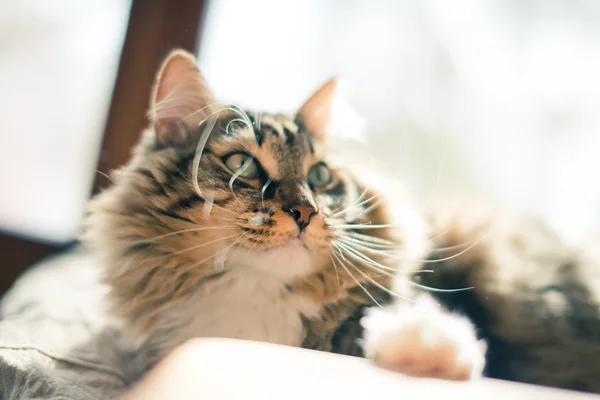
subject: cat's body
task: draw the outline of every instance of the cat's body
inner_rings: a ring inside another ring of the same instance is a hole
[[[159,73],[151,105],[151,123],[129,164],[115,174],[115,184],[92,200],[84,238],[95,250],[110,288],[113,310],[129,327],[144,369],[150,366],[175,347],[194,337],[228,337],[263,341],[347,354],[369,356],[381,365],[407,373],[453,379],[470,379],[481,373],[485,348],[477,339],[474,327],[466,318],[446,312],[416,290],[412,277],[428,255],[439,260],[438,246],[450,246],[456,255],[470,243],[479,246],[444,262],[435,263],[437,273],[421,281],[435,287],[475,286],[475,297],[482,297],[487,314],[502,313],[502,299],[510,299],[519,277],[501,286],[506,273],[494,262],[496,254],[486,254],[484,244],[473,243],[484,233],[479,228],[458,232],[459,224],[431,223],[432,230],[404,197],[393,199],[396,192],[357,178],[347,165],[334,165],[327,152],[327,133],[336,83],[332,80],[315,93],[295,116],[255,114],[232,107],[217,106],[191,56],[177,51],[168,58]],[[497,327],[483,326],[492,346],[517,324],[506,311],[496,319]],[[561,386],[568,385],[532,377],[525,379]],[[501,293],[488,303],[488,293]],[[440,229],[449,229],[449,235],[439,235]],[[464,266],[481,265],[479,270]]]
[[[495,207],[464,201],[449,207],[437,207],[430,221],[435,230],[445,232],[436,241],[436,247],[453,246],[480,238],[478,244],[454,259],[428,265],[435,273],[422,276],[422,283],[436,288],[473,287],[471,291],[459,293],[435,294],[448,308],[466,314],[477,326],[479,335],[488,342],[486,376],[592,392],[600,392],[600,277],[600,241],[591,241],[580,247],[569,246],[540,222],[509,214]],[[440,253],[436,253],[434,258],[441,258]]]

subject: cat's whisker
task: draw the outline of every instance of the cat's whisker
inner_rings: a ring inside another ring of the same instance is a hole
[[[338,270],[337,266],[334,261],[332,256],[331,255],[331,251],[329,251],[329,256],[332,262],[332,266],[334,267],[334,270],[336,274],[337,284],[338,282],[338,287],[341,287],[341,284],[338,272]]]
[[[382,199],[379,199],[376,201],[371,205],[365,208],[357,215],[356,214],[356,218],[359,218],[370,213],[373,210],[381,205],[383,201]]]
[[[365,200],[360,201],[360,197],[357,201],[359,202],[355,205],[356,201],[352,204],[346,208],[330,216],[330,218],[335,218],[340,217],[351,212],[352,211],[365,205],[377,198],[381,194],[378,193]],[[364,209],[360,210],[353,218],[359,218],[366,214],[376,207],[380,204],[380,199],[373,204]],[[365,194],[367,189],[365,189]]]
[[[338,239],[343,239],[348,242],[352,243],[356,243],[361,245],[368,246],[373,249],[386,250],[392,251],[393,250],[401,250],[403,247],[396,245],[391,245],[376,243],[369,241],[354,238],[350,236],[344,234],[340,234],[342,235],[338,235]]]
[[[466,248],[454,255],[442,258],[436,259],[406,259],[401,256],[389,255],[391,259],[409,262],[432,263],[447,261],[452,259],[458,257],[471,249],[475,246],[486,237],[484,235],[472,243]],[[349,243],[346,242],[344,245],[348,247]],[[361,254],[364,258],[366,256]]]
[[[111,182],[116,183],[112,177],[105,173],[101,171],[96,169],[95,172],[105,177],[111,181]]]
[[[377,193],[372,196],[364,200],[357,204],[356,203],[356,207],[362,207],[362,206],[367,204],[375,199],[381,195],[381,193]]]
[[[254,155],[250,155],[244,163],[232,176],[229,181],[229,187],[234,197],[238,198],[237,197],[233,189],[233,184],[238,177],[245,172],[245,171],[252,163],[254,159]]]
[[[355,229],[359,230],[374,229],[380,229],[393,227],[397,227],[397,225],[391,224],[373,224],[375,225],[367,224],[333,224],[328,226],[328,228],[333,229],[353,230]]]
[[[206,242],[180,250],[168,254],[165,256],[172,256],[181,254],[200,248],[204,247],[208,245],[222,241],[236,236],[239,234],[233,234],[235,235],[230,235]]]
[[[225,218],[219,219],[220,221],[229,222],[245,223],[249,220],[246,218],[241,218],[237,217],[239,218]]]
[[[460,292],[474,289],[472,287],[461,288],[453,289],[443,289],[435,288],[420,284],[410,280],[406,281],[412,285],[431,292],[442,293],[449,293]],[[348,265],[354,269],[362,275],[372,283],[381,289],[390,294],[395,296],[406,300],[415,301],[400,295],[388,289],[384,286],[380,284],[373,279],[351,263],[346,265]],[[375,270],[385,275],[389,276],[393,276],[393,274],[381,269],[374,265],[370,264],[366,264],[366,266]],[[418,272],[427,272],[431,273],[435,271],[428,270],[415,271]]]
[[[389,257],[395,255],[392,253],[379,249],[375,249],[356,242],[347,241],[343,238],[337,238],[338,242],[344,243],[357,249],[360,249],[369,252],[373,254]]]
[[[355,239],[367,242],[372,243],[383,245],[388,245],[394,247],[394,248],[398,246],[398,244],[388,240],[356,232],[350,231],[344,231],[341,235],[354,238]]]
[[[345,259],[343,255],[345,251],[350,257],[359,262],[363,265],[367,267],[377,271],[388,276],[394,276],[398,271],[393,269],[394,273],[390,272],[387,270],[377,265],[377,263],[371,263],[361,259],[355,258],[356,254],[350,253],[348,249],[340,247],[340,243],[337,243],[336,247],[337,247],[339,254]]]
[[[246,239],[247,235],[246,234],[242,234],[237,236],[239,237],[232,243],[219,251],[218,251],[210,256],[205,258],[201,260],[186,266],[184,270],[189,270],[201,265],[212,258],[217,256],[224,252],[228,251],[230,248]],[[224,268],[224,263],[223,265],[223,270]],[[235,236],[237,235],[232,235]]]
[[[263,113],[262,112],[258,112],[256,118],[256,127],[259,132],[261,129],[262,117]]]
[[[450,225],[443,229],[442,231],[438,232],[429,239],[432,241],[433,241],[447,234],[452,228],[452,224],[450,224]]]
[[[214,204],[214,189],[213,192],[211,192],[210,196],[205,198],[205,200],[203,208],[203,214],[206,218],[210,217],[210,213]]]
[[[472,244],[477,240],[469,240],[471,241],[464,242],[460,244],[449,246],[442,247],[432,248],[429,249],[430,252],[440,252],[458,249],[468,245]]]
[[[213,130],[217,122],[218,116],[214,116],[213,113],[207,118],[212,118],[208,123],[205,128],[199,140],[194,157],[192,165],[192,183],[195,189],[199,196],[203,198],[203,196],[199,186],[199,181],[198,176],[200,160],[205,147],[209,137]]]
[[[227,134],[230,134],[229,128],[231,124],[235,122],[240,122],[245,123],[247,122],[243,119],[237,118],[228,122],[228,124],[226,126],[225,130]]]
[[[365,237],[357,237],[351,234],[351,232],[342,232],[335,235],[339,238],[342,238],[347,241],[353,242],[368,246],[375,249],[386,250],[398,250],[403,248],[400,244],[385,240],[374,236],[366,235],[361,235]]]
[[[368,191],[368,188],[365,188],[361,195],[345,208],[343,210],[339,211],[338,210],[344,206],[342,205],[338,207],[334,210],[332,211],[332,215],[328,216],[331,218],[335,218],[345,213],[350,209],[353,207],[362,200]]]
[[[346,254],[352,258],[360,262],[375,266],[385,270],[397,272],[404,272],[398,269],[386,266],[375,261],[361,253],[355,249],[343,243],[339,242],[333,242],[334,246],[346,250]]]
[[[485,238],[485,236],[482,236],[482,237],[473,242],[473,243],[463,250],[451,256],[446,257],[437,259],[425,259],[421,260],[417,259],[411,260],[406,260],[404,261],[409,261],[425,263],[434,263],[448,261],[455,258],[460,256],[470,250]],[[392,257],[395,259],[400,259],[397,257]]]
[[[395,297],[405,300],[409,301],[414,302],[415,300],[409,298],[401,295],[387,288],[383,285],[378,282],[357,267],[350,263],[346,264],[362,275],[363,277],[383,291]],[[386,275],[391,276],[391,274],[385,273]]]
[[[233,229],[237,227],[233,226],[212,226],[210,227],[204,227],[187,229],[176,231],[161,235],[155,236],[150,238],[144,239],[137,243],[152,242],[159,239],[185,233],[203,231],[208,230],[229,229]]]
[[[423,273],[434,273],[434,270],[424,270],[404,271],[397,269],[391,269],[395,272],[392,273],[387,271],[390,271],[389,267],[384,269],[382,264],[376,264],[370,263],[365,260],[360,260],[353,258],[366,267],[370,268],[388,276],[399,276],[400,274],[405,275],[415,275]],[[347,253],[349,251],[344,249]]]
[[[363,259],[362,262],[371,266],[375,266],[379,268],[383,268],[387,270],[395,271],[395,273],[411,274],[428,273],[433,273],[433,270],[424,270],[410,271],[406,271],[399,269],[395,269],[376,262],[365,255],[359,251],[357,247],[353,246],[356,244],[348,242],[338,240],[334,244],[336,243],[341,246],[344,245],[353,251],[353,252],[357,257],[361,257]],[[390,258],[395,259],[394,255],[389,253],[385,253],[385,256]]]
[[[206,122],[208,122],[201,136],[197,146],[193,162],[192,178],[194,187],[200,197],[203,197],[199,186],[198,175],[200,160],[209,137],[212,133],[217,122],[220,113],[225,110],[229,110],[239,114],[246,123],[251,127],[253,127],[246,113],[242,113],[238,106],[230,106],[228,107],[223,107],[213,112],[199,123],[198,126],[202,126]]]
[[[215,106],[217,106],[221,108],[219,109],[223,109],[224,105],[218,102],[214,102],[193,112],[182,118],[183,123],[184,122],[194,116],[206,110]]]
[[[261,190],[261,200],[263,212],[266,208],[264,202],[264,194],[266,190],[271,183],[272,182],[272,178],[270,176],[267,181]]]
[[[340,242],[334,242],[334,245],[339,246],[350,256],[357,261],[365,265],[388,271],[392,271],[396,274],[403,273],[401,274],[413,275],[421,273],[431,273],[435,271],[428,269],[424,270],[410,271],[389,267],[386,265],[381,264],[367,256],[351,246]]]
[[[382,307],[381,305],[359,281],[355,278],[349,270],[344,264],[344,262],[336,255],[338,254],[333,253],[333,255],[340,263],[340,264],[348,274],[357,284],[368,296],[377,306]],[[334,260],[334,264],[335,266],[335,262]]]
[[[473,287],[469,287],[453,289],[443,289],[435,288],[420,284],[410,280],[406,281],[411,285],[415,286],[427,291],[437,293],[448,293],[461,292],[471,290],[475,288]]]
[[[234,112],[241,116],[241,122],[245,122],[252,130],[252,124],[247,114],[238,107],[233,105],[217,110],[200,122],[199,126],[208,121],[207,125],[204,130],[199,140],[193,162],[193,171],[192,176],[194,188],[201,197],[203,197],[198,181],[198,174],[201,157],[209,137],[211,134],[218,120],[218,115],[225,110],[229,110]],[[251,157],[232,177],[229,182],[229,187],[234,195],[232,186],[235,179],[241,175],[249,166],[254,157]]]

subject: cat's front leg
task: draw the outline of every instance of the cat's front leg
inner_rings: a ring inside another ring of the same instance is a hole
[[[369,308],[361,321],[364,328],[363,345],[366,356],[374,361],[379,366],[409,375],[457,380],[469,380],[481,376],[485,360],[485,343],[477,340],[474,327],[468,319],[444,311],[432,298],[423,296],[414,303],[395,304],[385,308]]]

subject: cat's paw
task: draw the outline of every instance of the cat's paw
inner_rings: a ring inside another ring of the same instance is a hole
[[[485,343],[477,340],[473,325],[466,318],[448,313],[431,299],[423,297],[413,304],[405,305],[395,305],[388,308],[370,308],[360,322],[365,327],[363,345],[367,357],[372,359],[379,366],[413,376],[431,377],[454,380],[469,380],[481,376],[485,361]]]

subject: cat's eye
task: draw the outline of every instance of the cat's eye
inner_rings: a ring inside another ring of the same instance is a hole
[[[320,163],[315,165],[309,170],[308,175],[308,183],[314,187],[321,188],[326,186],[330,184],[333,179],[333,175],[330,169],[323,163]]]
[[[259,169],[257,164],[253,156],[243,153],[235,153],[228,156],[223,160],[228,169],[234,173],[237,173],[241,168],[242,172],[238,176],[245,179],[254,179],[258,178],[259,174]]]

